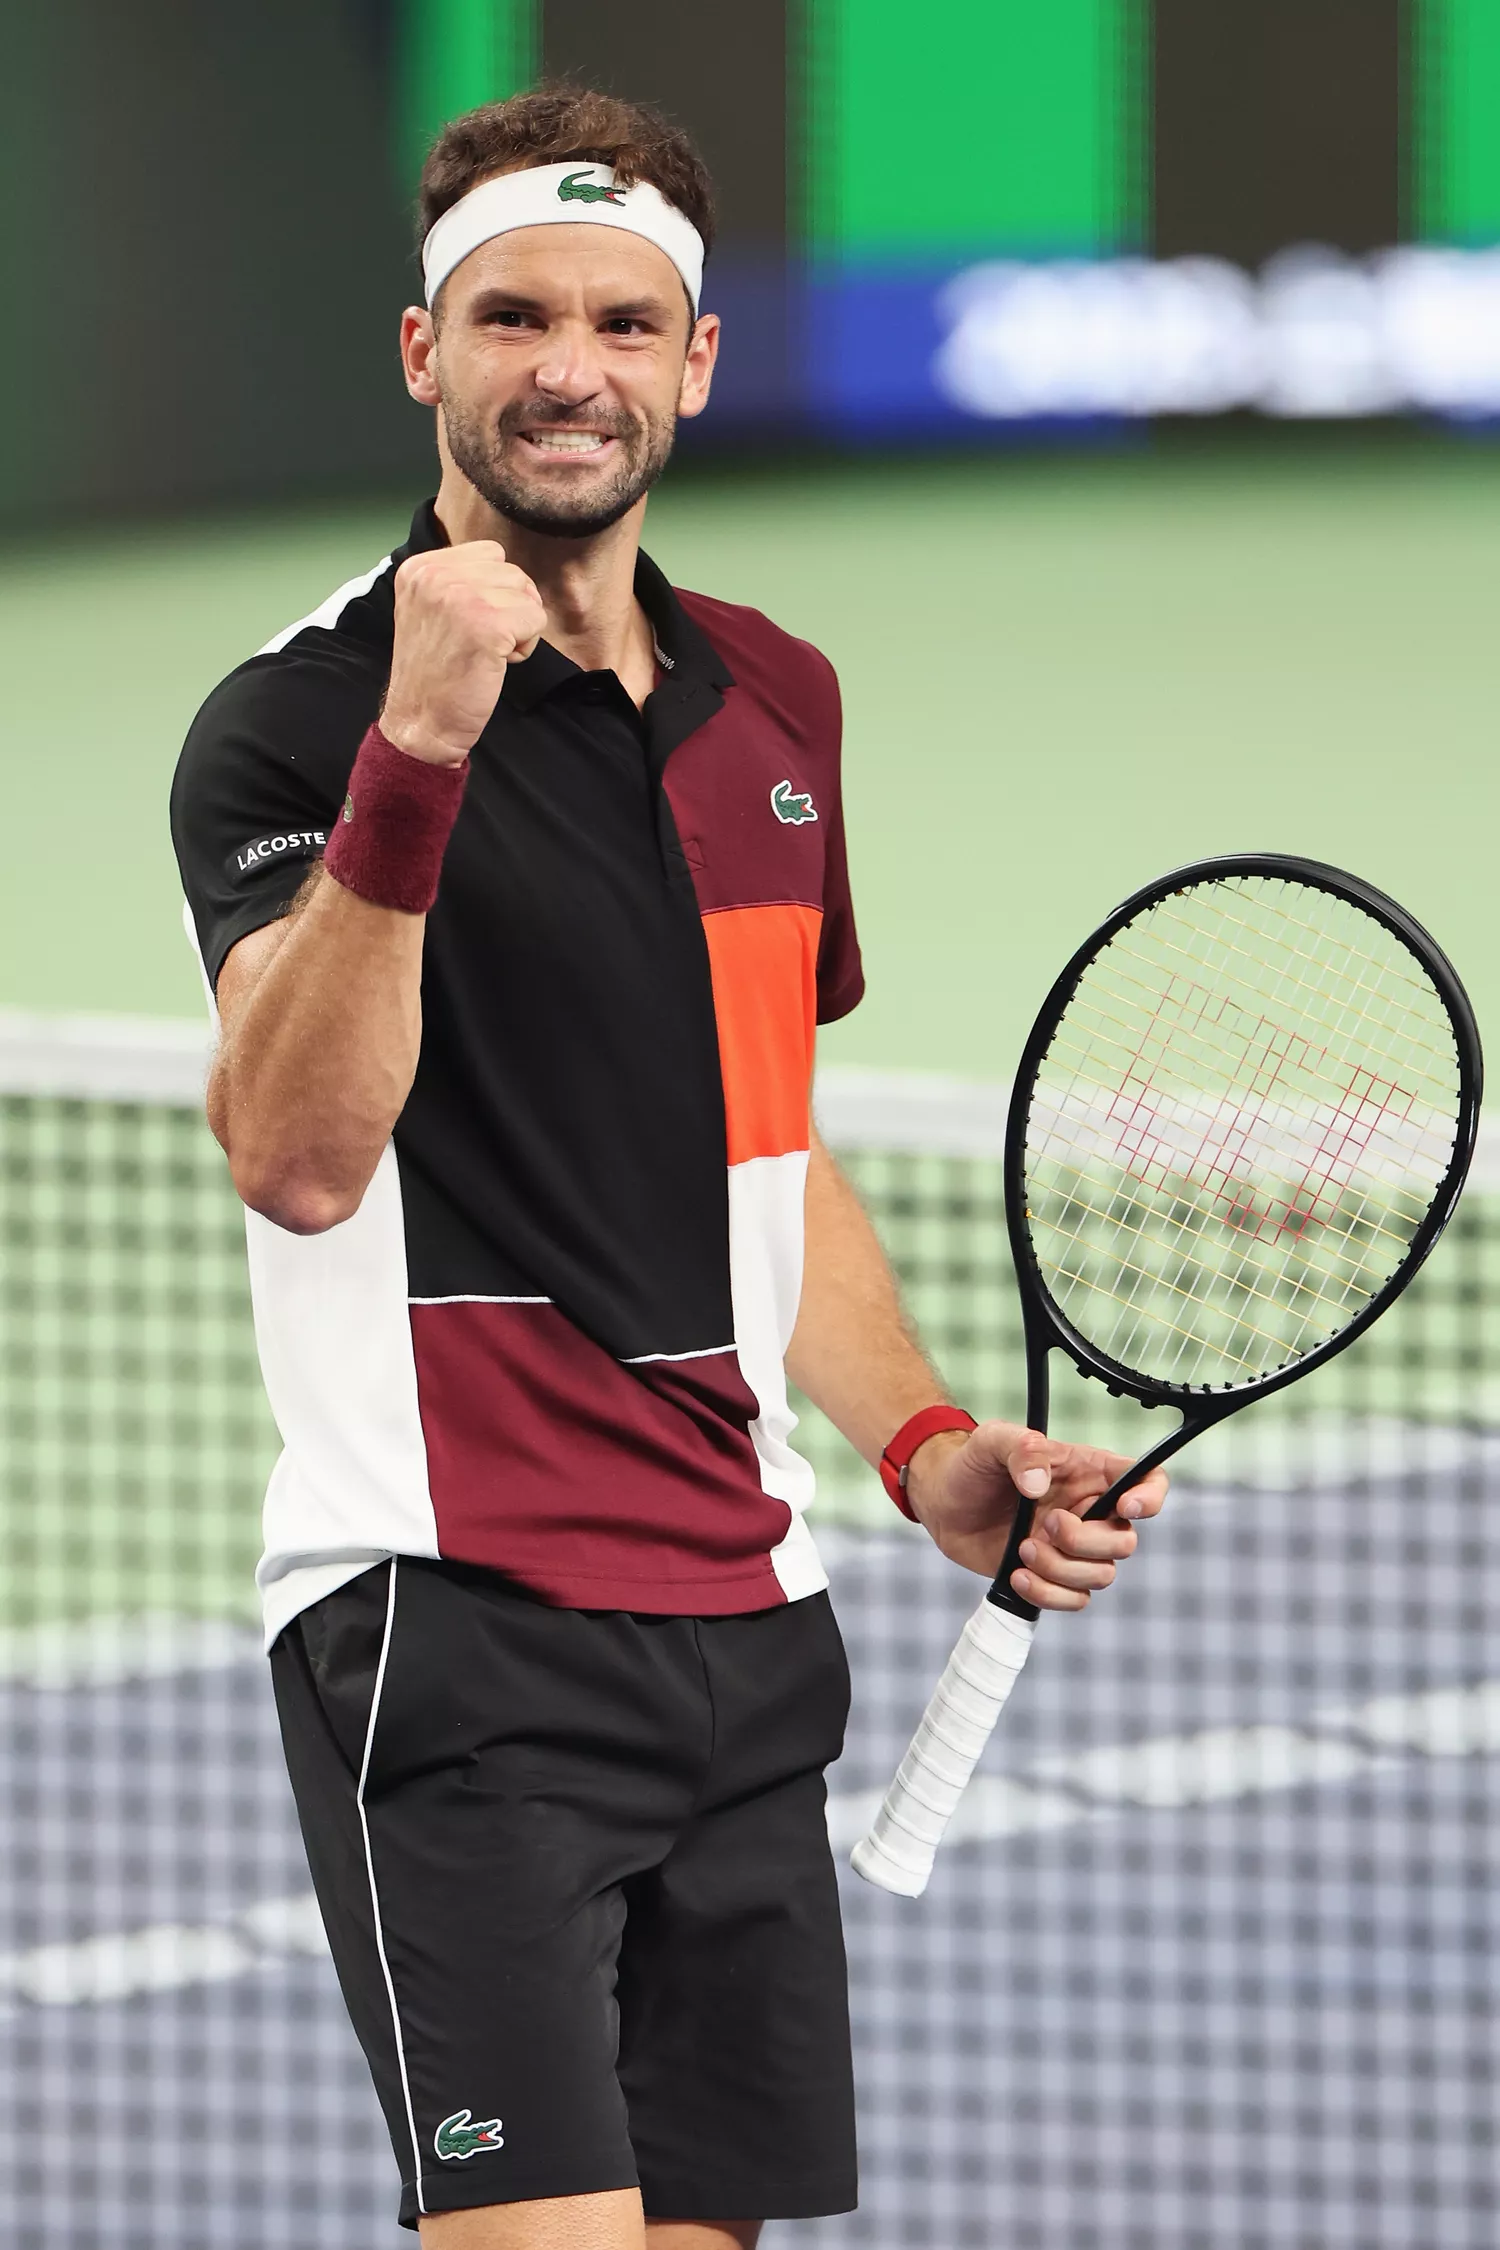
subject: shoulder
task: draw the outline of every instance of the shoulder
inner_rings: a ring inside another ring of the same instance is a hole
[[[807,717],[818,717],[837,727],[839,706],[837,678],[830,660],[812,644],[788,632],[755,608],[676,588],[677,600],[727,662],[739,686],[778,702],[790,696],[797,699]]]
[[[236,669],[210,693],[190,726],[177,764],[172,791],[174,814],[203,798],[215,800],[282,785],[337,802],[364,733],[378,712],[383,680],[379,671],[337,658],[277,655],[256,657]]]

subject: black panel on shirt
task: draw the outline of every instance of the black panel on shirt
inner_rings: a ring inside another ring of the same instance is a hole
[[[479,744],[424,941],[422,1046],[415,1082],[396,1129],[412,1295],[547,1296],[615,1358],[711,1349],[732,1342],[724,1108],[712,990],[698,902],[661,777],[671,753],[739,693],[729,667],[644,556],[636,584],[668,663],[662,683],[639,714],[612,673],[585,674],[547,643],[511,671]],[[432,506],[417,511],[411,540],[371,582],[232,674],[204,703],[185,744],[171,796],[174,840],[205,966],[214,981],[231,946],[288,909],[342,803],[357,745],[380,707],[393,636],[393,572],[407,553],[444,543]],[[754,614],[711,605],[833,737],[828,765],[836,786],[836,697],[825,715],[824,660]],[[840,953],[828,980],[846,1006],[857,996],[858,964],[834,802],[827,805],[838,895],[826,902]],[[742,707],[751,726],[763,705],[753,694]],[[246,853],[279,836],[287,849]]]

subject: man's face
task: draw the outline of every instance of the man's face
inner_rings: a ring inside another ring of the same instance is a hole
[[[439,299],[435,350],[428,367],[437,389],[449,451],[459,470],[498,514],[530,530],[566,537],[586,537],[606,529],[629,511],[656,481],[670,457],[679,413],[697,413],[706,399],[718,324],[710,319],[693,324],[681,280],[665,254],[644,239],[610,227],[566,224],[517,230],[481,246],[448,278]]]

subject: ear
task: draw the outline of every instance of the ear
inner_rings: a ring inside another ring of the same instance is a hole
[[[678,414],[684,418],[693,418],[702,412],[707,404],[717,357],[721,324],[718,316],[709,314],[697,318],[690,339],[679,393]]]
[[[441,394],[436,374],[436,339],[432,315],[425,308],[409,307],[403,312],[400,333],[400,349],[404,376],[409,395],[423,405],[435,407],[441,403]]]

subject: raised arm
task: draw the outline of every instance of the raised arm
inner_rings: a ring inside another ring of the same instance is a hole
[[[396,575],[394,659],[378,738],[359,753],[344,817],[352,824],[305,886],[290,915],[243,938],[226,957],[216,989],[223,1034],[208,1085],[208,1115],[241,1197],[249,1206],[291,1232],[317,1234],[356,1211],[413,1083],[421,1035],[420,983],[425,919],[423,877],[404,862],[438,851],[457,806],[467,755],[495,707],[508,661],[529,656],[547,622],[535,585],[490,541],[414,555]]]
[[[1080,1515],[1130,1465],[1123,1456],[1053,1440],[1014,1424],[990,1420],[969,1434],[942,1432],[921,1445],[912,1459],[907,1494],[913,1512],[947,1556],[989,1577],[1002,1561],[1018,1491],[1053,1504],[1040,1509],[1013,1582],[1018,1593],[1042,1608],[1076,1609],[1113,1580],[1116,1565],[1134,1550],[1137,1535],[1128,1522],[1086,1523]],[[815,1133],[810,1156],[806,1201],[806,1251],[803,1295],[786,1365],[793,1380],[829,1417],[871,1465],[909,1416],[949,1396],[904,1316],[894,1275],[855,1192]],[[1123,1498],[1119,1513],[1126,1518],[1155,1515],[1163,1501],[1167,1483],[1160,1471]]]

